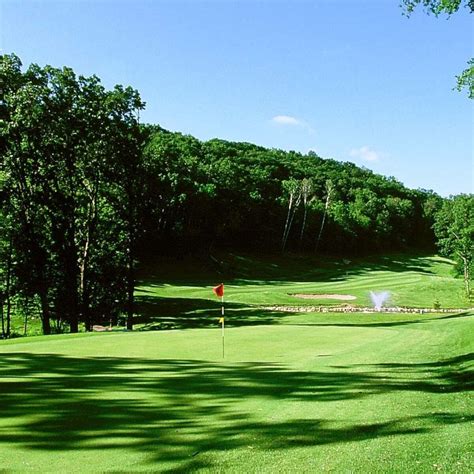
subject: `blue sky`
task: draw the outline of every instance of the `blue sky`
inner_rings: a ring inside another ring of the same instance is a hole
[[[473,52],[472,14],[460,12],[448,19],[430,17],[419,11],[409,19],[402,16],[398,0],[303,0],[125,1],[56,1],[0,0],[0,47],[3,53],[16,52],[26,66],[31,63],[71,66],[78,74],[97,74],[108,88],[117,83],[136,87],[148,105],[141,119],[169,129],[191,134],[203,140],[215,137],[304,152],[313,150],[322,157],[354,162],[382,174],[395,177],[410,187],[431,189],[443,195],[474,191],[473,146],[473,102],[454,90],[455,75],[462,71]]]

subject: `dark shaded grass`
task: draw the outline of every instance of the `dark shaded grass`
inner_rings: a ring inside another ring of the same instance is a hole
[[[196,298],[176,298],[152,296],[138,296],[136,307],[137,314],[134,319],[134,323],[140,325],[139,330],[175,329],[198,328],[211,328],[216,326],[221,314],[221,305],[219,301],[215,301]],[[278,324],[287,314],[277,311],[265,310],[260,307],[226,302],[225,307],[228,327]]]
[[[399,273],[415,272],[434,276],[432,255],[418,255],[400,254],[359,258],[348,260],[341,257],[328,257],[292,254],[263,256],[224,254],[217,262],[202,258],[198,259],[189,259],[185,262],[167,261],[160,260],[155,262],[149,262],[143,265],[139,274],[139,283],[159,287],[165,284],[173,283],[182,286],[196,286],[197,283],[205,285],[215,284],[223,278],[235,285],[280,284],[285,281],[316,282],[332,282],[343,281],[350,277],[366,274],[371,271],[387,271]]]
[[[466,392],[474,389],[473,352],[443,360],[409,364],[404,363],[358,364],[331,367],[329,371],[294,371],[284,364],[261,362],[222,364],[196,360],[178,360],[117,357],[92,357],[82,358],[24,352],[20,353],[4,353],[0,355],[1,418],[9,420],[11,428],[0,432],[0,443],[13,443],[29,450],[44,451],[125,449],[144,453],[150,467],[165,462],[180,470],[211,467],[213,462],[199,457],[202,452],[234,449],[256,443],[259,450],[285,450],[303,446],[313,446],[434,432],[443,425],[472,423],[473,414],[450,411],[449,407],[436,413],[392,417],[380,422],[356,423],[334,419],[291,419],[284,421],[265,421],[239,407],[240,400],[266,400],[322,402],[363,399],[370,396],[405,392],[438,394]]]
[[[345,282],[342,292],[356,294],[359,304],[368,298],[369,289],[379,285],[396,286],[400,283],[394,273],[407,274],[407,278],[426,278],[416,284],[422,292],[424,283],[429,288],[431,276],[440,277],[449,270],[450,264],[438,257],[414,255],[395,255],[349,260],[302,255],[260,256],[225,254],[218,259],[212,259],[213,266],[221,266],[229,271],[227,276],[209,266],[209,261],[202,259],[189,259],[179,262],[173,261],[149,262],[141,269],[141,278],[136,297],[137,323],[141,329],[174,329],[214,327],[220,315],[220,302],[212,296],[211,287],[224,279],[230,286],[229,297],[238,292],[237,301],[226,301],[227,324],[234,327],[261,324],[265,325],[288,323],[290,314],[268,309],[275,301],[292,306],[303,306],[314,305],[314,301],[294,299],[286,294],[296,291],[309,291],[294,288],[302,283],[330,283]],[[424,319],[413,315],[407,315],[402,319],[395,317],[384,317],[382,322],[374,321],[369,316],[363,320],[355,315],[351,320],[338,316],[335,324],[347,325],[371,324],[375,327],[387,327],[418,322]],[[370,276],[370,286],[361,290],[358,286],[358,276],[365,277],[360,281],[365,281]],[[339,306],[341,302],[328,300],[318,304],[327,308]],[[450,307],[456,300],[447,299],[445,294],[441,298],[444,307]],[[414,295],[408,294],[400,299],[416,305],[412,299]],[[389,272],[382,276],[383,283],[379,283],[376,276],[378,271]],[[250,305],[242,295],[250,284],[249,297]],[[436,300],[437,290],[428,289],[433,295],[430,305]],[[265,286],[265,292],[259,296],[258,286]],[[326,284],[320,292],[333,291]],[[307,318],[305,323],[314,324]],[[316,317],[314,323],[319,324]]]
[[[306,326],[372,327],[386,328],[424,323],[436,320],[447,320],[471,317],[470,312],[445,315],[432,315],[426,314],[422,317],[416,314],[387,313],[382,316],[376,314],[346,313],[336,313],[332,315],[315,313],[312,316],[302,313],[303,322],[291,317],[300,313],[278,311],[264,308],[260,306],[225,302],[226,322],[227,327],[238,327],[260,325],[291,324],[301,326]],[[135,322],[140,330],[179,329],[196,328],[211,328],[216,326],[221,313],[221,306],[220,301],[196,298],[179,298],[139,295],[137,299]],[[323,305],[328,309],[332,305]]]

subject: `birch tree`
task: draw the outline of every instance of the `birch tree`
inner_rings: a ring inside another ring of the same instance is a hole
[[[334,186],[331,180],[327,180],[325,184],[325,193],[326,193],[324,210],[318,235],[316,243],[315,250],[317,253],[321,239],[328,211],[331,204],[332,195],[334,191]]]
[[[287,196],[288,202],[288,207],[284,230],[282,238],[282,242],[281,247],[283,252],[285,250],[292,225],[295,215],[301,201],[302,196],[302,192],[301,181],[294,179],[282,181],[282,186],[284,191]]]
[[[311,178],[304,178],[301,183],[301,193],[303,201],[303,205],[304,213],[303,218],[300,235],[300,246],[302,245],[307,219],[307,213],[311,197],[314,189],[313,184]]]

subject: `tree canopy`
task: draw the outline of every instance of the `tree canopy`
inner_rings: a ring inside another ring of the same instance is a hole
[[[88,330],[94,324],[115,323],[120,319],[132,329],[136,262],[157,254],[180,255],[192,252],[210,256],[215,247],[278,252],[283,250],[347,255],[434,248],[433,222],[443,252],[455,257],[459,252],[451,228],[460,236],[465,233],[456,227],[463,218],[465,198],[459,198],[452,207],[431,191],[409,189],[394,178],[382,176],[350,163],[324,159],[312,152],[306,154],[217,139],[202,141],[188,135],[167,131],[157,125],[138,124],[138,111],[145,106],[136,90],[121,85],[107,91],[96,76],[78,76],[69,68],[32,65],[23,71],[20,59],[14,55],[0,56],[0,249],[0,305],[3,335],[8,335],[12,302],[38,307],[45,334],[67,329],[75,333],[81,324]],[[459,208],[460,219],[448,213]]]
[[[23,74],[20,59],[13,55],[0,56],[1,94],[0,98],[2,159],[0,169],[3,177],[2,188],[3,240],[12,244],[3,246],[3,262],[15,261],[14,267],[7,272],[10,281],[7,298],[14,292],[39,299],[44,332],[49,334],[51,317],[59,329],[65,323],[75,332],[81,319],[88,326],[93,319],[114,315],[128,297],[131,275],[127,272],[134,246],[136,218],[133,209],[133,190],[140,153],[140,130],[135,114],[143,105],[136,90],[117,86],[111,91],[106,91],[96,76],[88,77],[78,76],[69,68],[40,67],[33,64]]]
[[[444,14],[451,15],[457,12],[462,8],[466,9],[470,13],[474,13],[474,0],[402,0],[401,4],[408,17],[412,14],[415,9],[419,6],[423,7],[426,12],[438,16]],[[474,99],[474,57],[468,60],[468,67],[462,71],[460,75],[456,76],[457,83],[456,88],[459,91],[467,89],[469,99]]]
[[[461,8],[467,8],[471,13],[474,12],[474,0],[402,0],[402,6],[406,9],[407,14],[411,14],[420,4],[426,11],[435,15],[446,14],[450,15],[457,12]]]
[[[436,216],[434,227],[437,239],[437,244],[442,254],[455,260],[460,271],[463,275],[466,296],[471,297],[471,287],[472,273],[474,262],[474,195],[470,194],[461,194],[444,201]]]

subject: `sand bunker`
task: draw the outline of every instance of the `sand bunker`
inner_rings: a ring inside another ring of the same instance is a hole
[[[356,297],[352,295],[332,294],[293,294],[290,296],[292,296],[303,299],[329,299],[346,301],[350,300],[354,300],[357,298]]]

